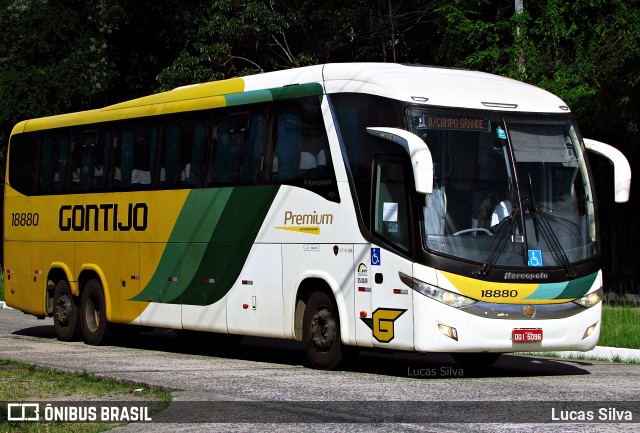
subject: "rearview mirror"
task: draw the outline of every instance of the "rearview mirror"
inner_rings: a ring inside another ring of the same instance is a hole
[[[417,192],[425,194],[431,194],[433,190],[433,167],[432,156],[429,149],[422,139],[408,131],[396,128],[378,127],[369,127],[366,129],[369,134],[398,144],[404,147],[408,154],[411,160],[415,184]]]
[[[620,203],[629,201],[631,177],[631,169],[628,161],[624,155],[617,149],[607,144],[594,140],[585,138],[584,141],[586,149],[609,159],[614,164],[614,187],[615,201]]]

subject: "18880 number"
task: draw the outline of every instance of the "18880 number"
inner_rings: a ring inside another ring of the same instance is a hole
[[[25,227],[38,226],[39,222],[39,213],[11,213],[11,222],[12,226],[21,227]]]
[[[518,296],[518,290],[513,290],[504,289],[502,290],[482,290],[481,296],[487,298],[513,298]]]

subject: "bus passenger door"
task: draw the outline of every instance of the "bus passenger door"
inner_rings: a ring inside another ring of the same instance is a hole
[[[375,347],[414,350],[412,301],[413,290],[402,282],[401,274],[412,276],[412,261],[406,257],[410,256],[412,238],[411,233],[409,197],[406,181],[409,170],[402,158],[385,158],[377,158],[374,164],[371,230],[375,238],[381,240],[376,244],[372,244],[370,252],[372,287],[372,308],[370,322],[374,339],[373,343]]]

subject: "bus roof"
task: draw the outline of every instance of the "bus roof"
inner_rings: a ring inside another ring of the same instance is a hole
[[[451,107],[539,113],[565,113],[569,111],[566,103],[556,96],[540,88],[515,80],[482,72],[436,67],[387,64],[355,64],[328,64],[324,70],[325,88],[327,93],[346,92],[354,92],[369,93],[414,103],[423,102],[428,106]]]
[[[53,116],[21,122],[14,127],[14,133],[123,119],[265,101],[276,99],[273,90],[299,84],[317,83],[323,85],[327,94],[347,92],[354,93],[366,93],[427,106],[493,110],[512,112],[553,113],[565,113],[570,111],[563,101],[554,95],[539,88],[514,80],[486,73],[437,67],[402,65],[386,63],[337,63],[297,68],[180,87],[172,90],[116,104],[99,109]],[[228,97],[247,93],[246,97]],[[307,87],[302,94],[310,92]]]

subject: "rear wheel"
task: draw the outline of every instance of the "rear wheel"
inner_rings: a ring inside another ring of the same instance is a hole
[[[462,366],[470,368],[476,367],[478,368],[487,367],[491,365],[497,361],[502,354],[500,353],[493,353],[485,352],[483,353],[455,353],[451,354],[453,358],[456,362]]]
[[[80,307],[81,327],[85,343],[92,345],[99,345],[105,341],[108,334],[108,324],[106,319],[105,296],[101,285],[97,280],[93,279],[88,281],[83,290]]]
[[[78,300],[71,293],[69,285],[66,280],[62,280],[57,283],[54,292],[53,309],[54,329],[59,340],[64,341],[71,341],[79,339],[80,335],[80,325]]]
[[[303,318],[303,339],[306,354],[310,362],[315,368],[329,370],[339,368],[348,362],[350,352],[342,343],[341,338],[339,316],[336,304],[332,298],[323,292],[313,292],[306,305]]]

